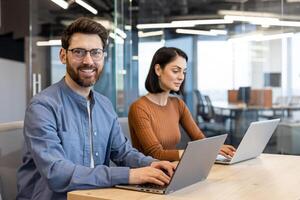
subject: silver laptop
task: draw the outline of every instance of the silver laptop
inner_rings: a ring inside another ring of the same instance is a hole
[[[120,188],[161,194],[166,194],[171,193],[185,187],[206,179],[219,151],[221,146],[224,142],[228,134],[224,134],[219,136],[207,138],[195,141],[189,142],[168,185],[163,187],[153,184],[131,185],[116,185],[117,188]]]
[[[274,119],[272,120],[260,121],[251,123],[241,142],[238,147],[234,155],[231,159],[229,159],[221,155],[217,155],[216,163],[223,164],[232,164],[246,160],[248,160],[256,157],[260,155],[263,151],[271,137],[279,123],[280,119]]]

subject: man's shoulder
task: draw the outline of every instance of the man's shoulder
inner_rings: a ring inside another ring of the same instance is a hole
[[[107,104],[111,104],[111,102],[108,97],[107,97],[100,93],[94,90],[93,91],[94,97],[96,101],[100,101],[102,103]]]
[[[47,103],[57,101],[57,99],[60,93],[60,88],[58,83],[54,83],[56,84],[51,85],[37,94],[33,97],[32,98],[30,102],[30,106],[32,104],[41,103],[45,103],[49,102]]]

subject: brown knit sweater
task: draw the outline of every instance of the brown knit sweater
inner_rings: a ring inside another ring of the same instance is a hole
[[[144,96],[143,96],[132,104],[130,108],[128,117],[131,136],[133,146],[146,155],[149,155],[160,160],[167,160],[172,161],[179,160],[179,152],[176,148],[176,146],[180,141],[181,135],[179,125],[183,127],[192,140],[197,140],[205,137],[194,121],[191,114],[183,101],[176,97],[169,97],[165,106],[161,106],[154,103]]]

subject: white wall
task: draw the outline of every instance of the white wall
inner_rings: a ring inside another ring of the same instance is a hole
[[[16,121],[23,120],[26,104],[26,68],[25,63],[0,58],[0,123],[5,122]]]

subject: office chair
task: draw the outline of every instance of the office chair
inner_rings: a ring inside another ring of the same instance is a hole
[[[124,135],[130,142],[131,144],[131,139],[130,132],[129,128],[128,119],[127,117],[119,117],[118,120],[121,128]],[[117,166],[114,162],[110,160],[110,165],[111,167],[115,167]]]
[[[208,117],[207,114],[206,107],[205,105],[204,98],[200,91],[198,90],[194,90],[194,95],[195,93],[197,103],[196,106],[196,121],[198,125],[203,121],[209,121],[210,119],[209,115]]]
[[[126,138],[130,140],[131,143],[131,137],[129,128],[128,119],[127,117],[119,117],[118,120],[122,129],[123,133]]]
[[[196,121],[201,130],[202,130],[207,137],[223,134],[228,132],[227,128],[226,130],[225,120],[226,119],[221,116],[217,116],[215,112],[211,101],[209,97],[210,96],[205,95],[203,96],[199,90],[195,90],[194,92],[196,96],[197,100],[197,106]]]
[[[1,123],[0,126],[0,199],[7,200],[11,200],[16,199],[17,191],[17,183],[16,176],[17,170],[21,164],[22,160],[23,146],[24,142],[23,131],[23,121],[17,121],[15,122]]]

